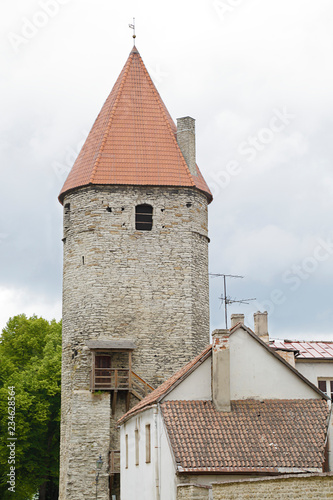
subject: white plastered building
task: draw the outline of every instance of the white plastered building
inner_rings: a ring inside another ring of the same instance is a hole
[[[143,400],[119,420],[121,431],[120,443],[121,453],[121,499],[128,500],[139,497],[148,500],[177,500],[184,484],[200,485],[207,488],[207,500],[211,494],[210,486],[214,482],[240,477],[258,477],[265,475],[316,473],[332,469],[332,460],[329,468],[327,456],[330,430],[330,399],[253,332],[241,323],[237,323],[230,330],[216,330],[213,334],[213,344]]]

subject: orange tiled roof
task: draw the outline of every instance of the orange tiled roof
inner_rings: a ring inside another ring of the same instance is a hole
[[[191,174],[176,140],[176,127],[150,77],[137,49],[133,47],[126,63],[105,103],[101,110],[73,167],[67,178],[59,196],[61,203],[65,193],[75,188],[91,184],[100,185],[134,185],[195,187],[205,193],[211,202],[212,195],[198,168],[196,176]]]
[[[161,409],[179,472],[225,472],[285,472],[291,469],[309,470],[322,468],[329,410],[325,400],[240,400],[231,402],[231,412],[218,412],[211,401],[168,401],[161,403]]]

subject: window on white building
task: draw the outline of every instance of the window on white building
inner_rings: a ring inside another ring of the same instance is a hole
[[[151,437],[150,424],[149,424],[145,426],[146,434],[146,463],[150,463],[151,461]]]
[[[139,433],[138,429],[135,429],[135,465],[139,465]]]
[[[128,434],[126,434],[125,437],[125,467],[127,470],[128,466]]]
[[[333,379],[318,379],[318,385],[319,389],[327,395],[332,399],[333,399]]]

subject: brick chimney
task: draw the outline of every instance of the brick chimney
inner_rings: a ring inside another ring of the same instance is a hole
[[[226,412],[231,411],[230,400],[230,355],[229,342],[230,330],[219,329],[213,331],[212,335],[213,339],[212,354],[212,397],[215,408],[219,411],[224,411]]]
[[[291,351],[281,350],[275,350],[275,352],[281,356],[286,361],[292,366],[295,368],[295,353]]]
[[[194,119],[189,116],[177,119],[177,141],[186,162],[191,174],[193,175],[197,175],[196,160],[195,130],[195,119]]]
[[[237,314],[232,314],[231,317],[231,328],[233,328],[237,323],[241,323],[244,324],[244,314],[239,313]]]
[[[259,311],[255,313],[254,314],[254,330],[256,335],[261,338],[264,342],[268,343],[269,341],[268,326],[268,315],[267,311],[266,311],[262,313]]]

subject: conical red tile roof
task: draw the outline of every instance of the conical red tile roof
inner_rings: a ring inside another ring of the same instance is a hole
[[[59,196],[61,203],[65,193],[73,189],[91,184],[100,185],[193,186],[204,192],[211,202],[211,193],[198,168],[196,176],[191,174],[177,143],[176,136],[176,127],[152,81],[137,49],[133,47],[126,63],[98,116],[67,178]]]

